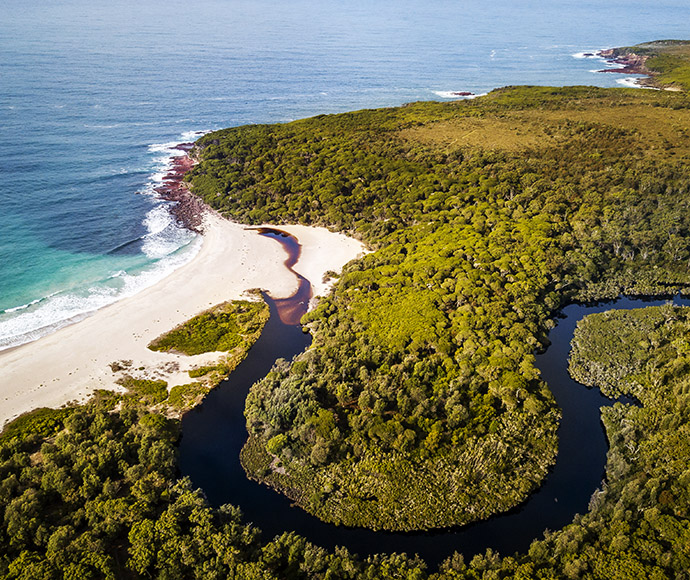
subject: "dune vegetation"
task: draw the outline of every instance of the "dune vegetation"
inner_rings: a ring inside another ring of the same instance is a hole
[[[188,355],[194,355],[216,351],[228,352],[236,350],[246,352],[259,336],[268,318],[268,306],[262,301],[233,300],[216,306],[194,317],[151,342],[149,348],[154,351],[177,352]]]

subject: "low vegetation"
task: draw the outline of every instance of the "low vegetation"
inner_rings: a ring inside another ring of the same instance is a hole
[[[208,387],[204,384],[197,382],[187,383],[189,384],[177,385],[171,388],[168,396],[167,403],[169,407],[178,411],[182,411],[190,409],[194,407],[201,402],[203,398],[208,392]],[[222,376],[228,376],[226,374]]]
[[[160,380],[156,380],[140,379],[127,375],[117,382],[128,391],[131,397],[144,404],[144,405],[153,406],[163,402],[168,396],[168,386],[167,382]]]
[[[182,413],[192,408],[201,402],[204,396],[215,383],[203,382],[193,382],[175,386],[169,389],[167,382],[160,380],[137,379],[130,376],[125,376],[118,383],[128,391],[120,399],[123,407],[130,408],[146,408],[150,411],[160,412],[170,417],[180,417]],[[220,382],[230,371],[225,374],[218,374],[216,381]]]
[[[147,369],[132,369],[132,361],[115,361],[110,366],[112,371],[124,374],[116,381],[129,392],[123,399],[125,405],[142,404],[151,410],[155,410],[170,416],[179,416],[201,402],[205,394],[229,375],[245,358],[249,350],[259,337],[269,317],[268,305],[263,301],[242,301],[238,300],[221,304],[202,313],[153,341],[149,346],[152,350],[194,355],[209,352],[219,352],[218,361],[210,365],[198,366],[189,371],[190,378],[200,380],[169,388],[167,382],[134,375]]]
[[[154,351],[177,352],[188,355],[196,355],[208,352],[246,352],[259,336],[268,318],[268,306],[262,301],[235,300],[218,305],[196,316],[151,342],[149,348]]]

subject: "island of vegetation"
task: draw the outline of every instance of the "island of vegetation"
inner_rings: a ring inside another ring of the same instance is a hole
[[[199,162],[189,175],[192,190],[214,208],[249,224],[290,222],[325,225],[359,236],[375,251],[347,267],[334,289],[304,320],[314,337],[312,347],[293,361],[281,361],[251,392],[245,410],[250,436],[242,460],[251,475],[275,487],[324,520],[379,529],[437,528],[485,518],[519,504],[543,479],[556,454],[559,411],[534,366],[534,350],[545,347],[554,316],[565,303],[633,294],[670,294],[690,285],[690,102],[685,92],[591,88],[508,87],[472,101],[411,104],[403,107],[319,117],[282,125],[242,127],[208,134],[193,149]],[[424,579],[688,578],[690,534],[688,418],[689,314],[671,306],[588,318],[579,327],[571,360],[572,375],[611,394],[632,394],[641,406],[616,404],[602,414],[611,446],[605,486],[591,498],[590,511],[533,543],[527,554],[479,554],[467,561],[457,553],[432,572],[418,557],[392,554],[359,559],[343,548],[330,553],[291,533],[267,540],[230,505],[213,510],[176,470],[175,443],[180,426],[137,396],[102,393],[86,406],[33,412],[7,427],[0,440],[0,574],[6,578],[387,578]]]
[[[150,350],[178,353],[190,356],[211,352],[218,353],[218,358],[213,364],[195,367],[188,371],[192,382],[169,387],[167,381],[131,376],[132,361],[116,361],[110,365],[111,371],[123,373],[117,382],[151,411],[159,411],[169,417],[177,417],[199,404],[207,393],[224,379],[245,359],[249,350],[259,337],[269,317],[269,308],[256,291],[254,300],[234,300],[220,304],[203,312],[153,340],[148,346]]]
[[[216,306],[200,314],[151,342],[149,348],[154,351],[177,352],[190,356],[210,352],[221,352],[226,353],[218,364],[196,368],[188,372],[192,378],[212,375],[211,383],[215,385],[221,380],[229,375],[246,356],[249,350],[259,337],[269,317],[269,306],[263,301],[234,300]]]
[[[199,404],[207,393],[229,375],[246,357],[249,350],[259,337],[269,317],[269,306],[262,300],[235,300],[220,304],[203,312],[152,341],[147,348],[156,351],[179,353],[190,356],[211,352],[218,353],[218,358],[213,364],[195,367],[188,371],[191,382],[170,387],[165,380],[135,376],[131,373],[133,365],[131,360],[116,361],[110,364],[111,370],[122,374],[117,383],[149,410],[162,413],[169,417],[179,418],[187,411]]]

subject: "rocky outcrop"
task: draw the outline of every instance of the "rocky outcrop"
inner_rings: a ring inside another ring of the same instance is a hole
[[[184,179],[185,174],[194,166],[195,162],[188,153],[193,147],[194,143],[181,143],[174,148],[185,152],[186,154],[173,158],[171,167],[163,179],[162,184],[154,189],[160,198],[169,201],[174,202],[170,210],[180,224],[188,229],[198,233],[202,232],[203,215],[206,210],[205,204],[197,197],[191,193]]]
[[[629,53],[624,52],[619,49],[608,49],[597,52],[598,56],[605,58],[608,62],[620,65],[620,68],[615,68],[603,69],[596,72],[611,73],[634,74],[641,75],[649,75],[650,71],[646,67],[646,62],[649,57],[636,54],[631,52]]]

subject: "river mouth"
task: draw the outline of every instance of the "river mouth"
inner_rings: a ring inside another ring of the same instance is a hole
[[[344,527],[325,523],[292,505],[289,499],[267,487],[247,478],[238,458],[247,437],[243,403],[251,385],[265,376],[278,358],[290,359],[307,348],[312,340],[293,318],[305,313],[309,301],[301,282],[300,289],[292,298],[276,301],[265,295],[271,315],[262,335],[236,370],[197,407],[183,417],[180,450],[180,468],[183,475],[190,477],[194,486],[202,489],[212,505],[232,504],[241,507],[245,520],[262,529],[264,540],[291,530],[317,545],[331,550],[340,545],[361,556],[385,552],[418,554],[433,568],[457,551],[469,558],[490,548],[506,555],[526,551],[533,540],[542,538],[545,530],[557,530],[571,522],[576,514],[585,514],[592,494],[603,482],[608,447],[600,417],[600,408],[615,403],[595,389],[587,388],[571,379],[567,370],[571,339],[577,322],[586,315],[613,309],[630,309],[664,304],[669,300],[624,298],[592,305],[572,304],[564,308],[549,336],[551,344],[545,352],[536,356],[536,364],[563,413],[558,433],[559,449],[556,463],[541,486],[521,505],[506,513],[461,528],[427,532],[396,533]],[[268,234],[284,245],[298,243],[272,231]],[[690,305],[690,299],[675,299],[677,305]],[[290,314],[283,319],[281,309]]]
[[[253,228],[261,235],[275,240],[281,244],[287,255],[284,265],[289,271],[295,275],[298,281],[298,287],[291,297],[280,299],[273,299],[277,313],[283,323],[292,326],[298,326],[302,317],[306,312],[312,295],[311,283],[301,275],[294,271],[293,267],[297,262],[301,254],[301,246],[295,236],[279,229],[266,227]]]

